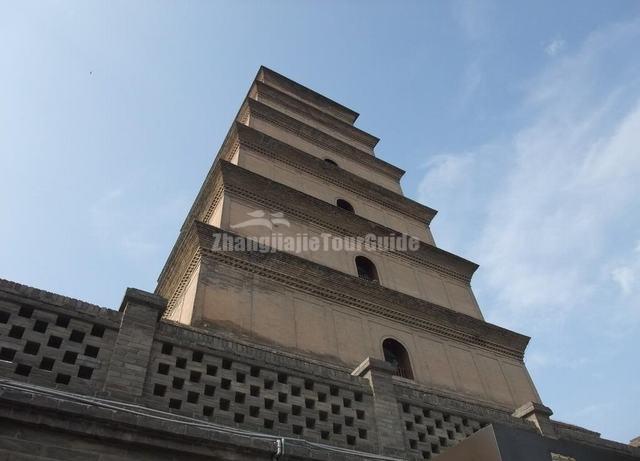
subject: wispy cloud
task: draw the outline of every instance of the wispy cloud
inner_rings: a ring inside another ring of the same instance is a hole
[[[611,270],[611,278],[617,283],[622,295],[627,296],[636,295],[640,295],[640,242],[636,244],[635,249],[629,255],[624,262],[615,266]]]
[[[504,139],[488,139],[488,144],[457,153],[435,156],[426,166],[426,172],[420,186],[420,199],[442,210],[434,226],[438,243],[481,263],[474,285],[488,320],[538,337],[528,361],[532,368],[565,368],[568,363],[585,375],[593,376],[599,360],[607,360],[621,344],[637,343],[636,327],[640,326],[640,254],[637,250],[640,219],[640,64],[628,57],[635,54],[640,37],[640,20],[596,31],[572,54],[563,51],[560,43],[550,43],[547,52],[558,57],[526,85],[520,107],[524,124]],[[599,357],[581,358],[580,335],[600,342]]]
[[[551,41],[545,46],[545,53],[549,56],[554,57],[563,51],[565,47],[566,43],[562,38],[556,38]]]
[[[625,25],[590,38],[577,55],[547,69],[530,85],[523,101],[523,109],[531,114],[529,122],[508,139],[495,141],[472,152],[436,156],[427,165],[427,171],[420,187],[421,198],[427,202],[450,201],[450,195],[475,197],[474,207],[482,209],[478,229],[470,242],[446,242],[452,245],[463,246],[481,261],[485,287],[498,295],[499,304],[489,310],[490,318],[513,324],[543,321],[551,315],[555,317],[585,302],[599,285],[612,280],[603,278],[598,268],[608,263],[612,250],[619,242],[609,242],[614,229],[633,218],[628,212],[629,207],[640,205],[640,190],[636,178],[640,176],[640,94],[638,83],[604,89],[593,83],[592,69],[597,68],[621,40],[631,41],[640,38],[640,27],[634,23],[633,27]],[[448,230],[465,222],[468,216],[454,216],[454,220],[445,224]],[[617,269],[617,279],[629,283],[629,270]]]

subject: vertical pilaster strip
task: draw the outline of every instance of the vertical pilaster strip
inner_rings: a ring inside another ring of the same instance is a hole
[[[395,395],[392,377],[395,370],[392,365],[384,361],[369,357],[362,362],[351,374],[366,378],[369,382],[373,392],[375,419],[378,438],[379,453],[388,456],[405,457],[405,450],[404,439],[398,405]]]
[[[137,289],[127,288],[120,310],[122,317],[121,323],[104,385],[104,391],[110,395],[129,400],[134,400],[142,395],[146,375],[154,336],[157,325],[166,307],[166,300],[159,296]]]

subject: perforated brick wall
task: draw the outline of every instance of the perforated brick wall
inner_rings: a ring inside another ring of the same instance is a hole
[[[157,342],[153,345],[151,362],[144,391],[148,404],[156,408],[228,425],[270,433],[367,451],[374,451],[376,443],[374,429],[372,397],[366,388],[358,389],[323,382],[309,377],[235,360],[221,356],[190,349],[166,342]]]
[[[401,417],[405,436],[406,448],[414,459],[433,459],[449,447],[453,446],[486,425],[482,422],[464,417],[449,414],[404,402],[399,404]]]
[[[67,313],[25,304],[0,301],[0,376],[16,380],[88,394],[93,393],[101,388],[110,358],[117,331],[99,322],[99,318],[94,322],[79,318],[78,313],[70,308]]]

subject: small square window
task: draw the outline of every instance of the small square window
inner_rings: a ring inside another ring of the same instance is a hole
[[[29,376],[31,371],[31,367],[23,364],[18,364],[15,369],[14,373],[18,375],[25,376]]]
[[[69,340],[73,342],[81,343],[85,337],[85,333],[74,329],[71,333],[69,337]]]
[[[63,328],[67,328],[71,320],[69,316],[63,315],[58,315],[58,316],[56,320],[56,326],[58,326]]]
[[[31,318],[34,309],[32,307],[28,306],[22,306],[19,311],[18,315],[25,318]]]
[[[40,348],[40,344],[36,342],[31,341],[27,341],[23,350],[25,354],[33,355],[37,355],[38,352]]]
[[[159,384],[155,384],[154,387],[153,391],[153,395],[163,397],[165,394],[167,389],[165,385]]]
[[[42,333],[46,332],[46,328],[47,330],[48,323],[41,320],[36,320],[35,324],[34,322],[33,330],[37,332]]]
[[[76,352],[70,351],[66,351],[63,356],[62,362],[70,364],[75,364],[77,359],[78,354]]]
[[[21,339],[24,333],[25,329],[21,326],[13,325],[10,330],[9,332],[9,336],[16,339]]]
[[[103,336],[105,332],[105,327],[101,325],[94,324],[91,330],[90,335],[98,337],[103,337]]]
[[[56,349],[60,348],[62,343],[63,339],[57,336],[50,336],[47,345],[49,347],[56,348]]]
[[[100,349],[98,347],[91,345],[86,345],[84,355],[88,357],[96,358],[98,355]]]
[[[94,372],[93,368],[85,366],[79,366],[78,377],[79,377],[83,379],[90,379],[92,376],[93,370]]]
[[[55,360],[51,358],[43,357],[40,363],[39,368],[43,370],[50,371],[52,370],[55,362]]]
[[[55,382],[59,384],[68,385],[70,381],[71,376],[66,374],[61,374],[61,373],[57,375],[56,378]]]
[[[13,361],[14,358],[16,353],[16,350],[10,348],[2,347],[0,350],[0,360],[7,361]]]

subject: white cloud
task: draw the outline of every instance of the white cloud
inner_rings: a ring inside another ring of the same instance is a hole
[[[628,58],[635,55],[640,36],[640,19],[597,30],[569,54],[560,42],[548,45],[548,53],[556,55],[536,77],[525,83],[517,115],[523,122],[520,128],[500,139],[489,139],[486,145],[434,157],[428,164],[419,188],[419,199],[441,211],[432,225],[439,245],[481,264],[472,284],[487,320],[533,336],[526,363],[551,390],[568,389],[579,385],[581,378],[604,382],[612,368],[623,369],[631,350],[639,348],[637,330],[640,324],[640,244],[637,233],[640,226],[640,61]],[[627,428],[614,429],[605,413],[590,419],[574,402],[557,397],[549,403],[561,419],[567,417],[579,424],[598,424],[603,432],[618,430],[619,440],[625,440]],[[634,398],[634,389],[620,385],[619,395],[597,405],[612,413],[612,401]],[[565,373],[561,384],[556,377]]]
[[[465,154],[443,154],[431,157],[424,166],[427,170],[420,187],[422,193],[427,193],[444,189],[448,189],[457,185],[467,177],[468,177],[475,160],[475,156],[469,152]]]
[[[612,270],[611,275],[614,281],[618,283],[622,292],[626,295],[630,294],[633,290],[634,285],[636,284],[637,276],[635,269],[632,267],[619,267]]]
[[[563,39],[557,38],[547,44],[545,48],[545,53],[550,56],[553,57],[557,55],[564,50],[566,43]]]
[[[634,250],[627,259],[628,261],[622,264],[616,266],[611,269],[611,277],[617,284],[623,296],[628,296],[640,294],[640,242],[637,243]]]
[[[498,303],[485,309],[489,319],[510,326],[529,329],[544,325],[549,319],[562,320],[575,308],[588,302],[612,277],[623,289],[630,290],[633,278],[632,269],[615,267],[607,278],[602,276],[601,268],[612,267],[614,259],[609,235],[616,226],[631,219],[627,210],[640,207],[640,190],[637,180],[640,175],[640,91],[634,87],[615,85],[604,90],[594,82],[594,73],[603,66],[614,48],[640,39],[640,23],[631,23],[595,33],[576,54],[555,62],[528,86],[522,109],[530,113],[530,122],[511,137],[477,149],[474,153],[451,154],[436,156],[426,165],[427,171],[420,186],[421,199],[442,209],[440,219],[451,218],[452,214],[442,207],[462,206],[465,212],[444,223],[445,234],[456,235],[448,230],[469,224],[469,205],[459,202],[459,196],[473,199],[473,207],[482,208],[482,212],[476,212],[479,227],[470,240],[447,241],[448,245],[480,262],[480,291],[491,292]],[[436,220],[436,238],[442,233]]]

